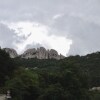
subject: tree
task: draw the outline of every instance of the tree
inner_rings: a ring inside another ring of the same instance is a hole
[[[3,50],[0,49],[0,87],[3,86],[4,86],[5,82],[9,77],[10,79],[10,77],[12,74],[15,68],[13,63],[10,57],[9,58],[9,54],[8,54]]]
[[[10,80],[6,83],[7,90],[8,89],[12,90],[11,91],[13,100],[29,100],[27,99],[32,100],[36,100],[38,98],[39,94],[39,90],[38,83],[39,85],[38,80],[38,75],[34,73],[33,73],[30,71],[24,69],[20,69],[15,72],[15,76]]]

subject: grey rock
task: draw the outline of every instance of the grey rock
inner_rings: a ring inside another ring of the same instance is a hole
[[[53,49],[49,50],[47,50],[43,47],[42,47],[35,49],[36,48],[26,50],[21,56],[21,58],[25,58],[26,59],[31,58],[44,59],[59,59],[57,60],[65,58],[63,55],[58,55],[58,52],[57,51]]]
[[[64,59],[66,57],[61,54],[60,55],[60,58],[58,59]]]
[[[29,49],[24,52],[21,56],[21,58],[27,58],[25,59],[32,58],[37,58],[37,51],[34,47],[33,49]]]
[[[43,47],[42,47],[35,49],[36,48],[26,50],[21,56],[23,58],[27,58],[25,59],[31,58],[44,59],[48,59],[48,55],[46,49]]]
[[[8,53],[11,58],[14,58],[18,56],[18,55],[16,51],[16,50],[9,48],[3,48],[3,50],[4,50]]]
[[[60,54],[60,56],[57,51],[53,49],[49,50],[47,50],[43,47],[41,47],[39,48],[35,49],[37,48],[27,49],[23,54],[19,55],[17,53],[14,49],[8,48],[4,48],[5,51],[9,54],[11,58],[14,58],[20,56],[22,58],[28,59],[32,58],[43,59],[55,59],[60,60],[58,59],[63,59],[66,57]]]
[[[48,59],[48,53],[44,47],[41,47],[37,49],[37,53],[38,51],[37,56],[38,54],[37,58],[40,59]]]
[[[52,48],[49,52],[49,59],[59,59],[59,56],[57,51],[53,49]]]
[[[91,87],[93,88],[89,89],[91,91],[100,91],[100,87]]]

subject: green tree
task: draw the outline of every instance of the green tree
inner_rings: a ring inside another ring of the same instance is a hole
[[[27,99],[32,100],[36,100],[37,97],[38,99],[39,93],[39,89],[38,84],[39,86],[38,79],[38,75],[36,73],[32,73],[31,71],[23,69],[20,69],[16,71],[15,74],[14,78],[8,81],[6,84],[7,89],[10,89],[12,94],[12,98],[15,100],[29,100]]]
[[[15,68],[13,63],[11,59],[7,53],[3,50],[0,49],[0,86],[4,86],[6,80],[9,79],[13,72]]]

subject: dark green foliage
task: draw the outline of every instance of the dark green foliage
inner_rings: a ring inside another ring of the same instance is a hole
[[[12,60],[15,62],[16,66],[22,66],[30,68],[38,67],[39,68],[44,68],[48,66],[49,68],[52,67],[57,67],[58,63],[58,60],[52,59],[41,59],[41,60],[33,58],[34,59],[26,59],[16,58]],[[42,65],[42,66],[41,67],[41,65]]]
[[[30,59],[21,59],[20,57],[13,59],[9,58],[9,55],[2,50],[0,50],[0,68],[1,68],[0,72],[0,76],[1,80],[2,80],[0,85],[2,86],[3,84],[3,87],[6,82],[5,89],[6,90],[10,89],[13,100],[99,100],[100,94],[99,92],[92,92],[88,90],[92,87],[99,86],[100,86],[100,54],[99,52],[91,54],[84,56],[78,56],[80,55],[75,56],[71,56],[61,60],[47,59],[49,60]]]
[[[44,93],[41,93],[43,94],[39,96],[38,100],[66,100],[68,95],[67,93],[60,84],[55,84],[53,85],[49,85],[48,88],[45,89]]]
[[[100,100],[100,91],[92,91],[92,93],[91,100]]]
[[[16,100],[16,99],[19,100],[29,100],[27,99],[32,100],[36,100],[39,95],[39,90],[38,83],[39,85],[38,80],[38,75],[34,73],[34,75],[31,71],[27,71],[21,68],[21,69],[16,70],[16,71],[13,78],[10,80],[6,82],[7,89],[11,90],[12,96],[13,99]]]
[[[12,74],[12,73],[15,68],[13,63],[11,59],[8,54],[4,51],[0,49],[0,86],[3,86],[6,80],[9,79]]]
[[[63,67],[62,65],[63,70],[62,71],[60,66],[57,71],[48,70],[44,69],[27,69],[27,70],[23,68],[16,71],[13,78],[9,81],[6,84],[7,88],[11,90],[12,92],[12,96],[14,100],[26,100],[30,98],[30,100],[34,99],[35,100],[74,100],[89,100],[89,96],[88,87],[86,83],[85,75],[80,72],[82,71],[76,68],[78,67],[72,66],[65,66]],[[63,64],[65,65],[64,62]]]

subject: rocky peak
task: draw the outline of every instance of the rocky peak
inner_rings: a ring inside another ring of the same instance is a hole
[[[52,48],[49,52],[49,59],[59,59],[59,56],[57,51],[53,49]]]
[[[29,49],[24,52],[21,56],[23,58],[27,58],[25,59],[32,58],[36,58],[37,56],[37,50],[34,48],[30,49]]]
[[[25,59],[31,58],[44,59],[62,59],[65,57],[61,55],[59,55],[57,51],[53,49],[49,50],[47,50],[43,47],[42,47],[35,49],[36,48],[26,50],[21,56],[23,58],[27,58]]]
[[[62,59],[66,58],[62,55],[61,54],[59,55],[57,51],[53,49],[49,50],[47,50],[43,47],[38,48],[36,49],[37,48],[28,49],[22,54],[20,56],[21,58],[25,58],[26,59],[31,58],[44,59],[59,59],[57,60]],[[9,52],[9,54],[11,58],[15,58],[15,57],[19,56],[16,51],[16,50],[9,48],[4,48],[4,49],[8,54]]]
[[[38,55],[37,58],[40,59],[48,59],[48,55],[47,50],[43,47],[39,47],[41,48],[37,48]]]
[[[15,52],[17,51],[11,48],[3,48],[3,50],[4,50],[8,53],[11,58],[14,58],[18,56],[17,52]]]

